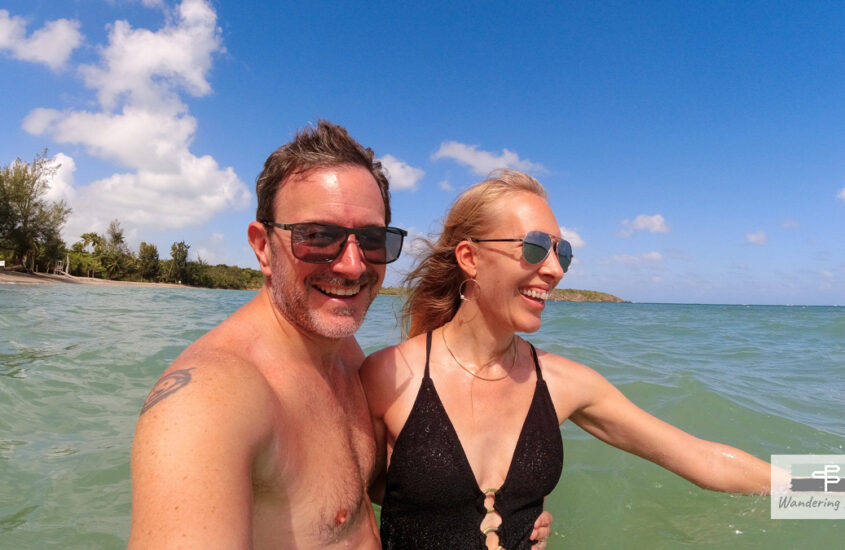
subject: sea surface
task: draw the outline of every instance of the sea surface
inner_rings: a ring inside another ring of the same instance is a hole
[[[81,548],[125,548],[130,524],[130,449],[137,415],[151,386],[168,364],[186,347],[254,296],[253,292],[192,289],[113,287],[88,285],[0,285],[0,549]],[[539,347],[574,359],[597,369],[642,408],[698,436],[731,444],[767,460],[771,454],[845,454],[845,308],[821,307],[549,303],[541,331],[525,337]],[[555,516],[548,549],[683,548],[828,549],[844,547],[845,520],[771,520],[769,497],[727,495],[702,490],[648,462],[605,445],[568,422],[562,428],[566,453],[563,478],[545,506]],[[358,335],[364,350],[370,352],[399,341],[396,317],[399,298],[378,297]]]

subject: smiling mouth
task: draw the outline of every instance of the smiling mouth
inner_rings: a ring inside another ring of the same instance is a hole
[[[549,292],[537,290],[538,289],[521,289],[520,292],[523,295],[530,298],[543,301],[547,300],[549,296]]]
[[[323,294],[330,297],[337,298],[348,298],[357,295],[361,289],[361,284],[346,287],[336,286],[332,286],[316,284],[312,286]]]

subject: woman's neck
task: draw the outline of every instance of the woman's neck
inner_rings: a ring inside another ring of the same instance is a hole
[[[479,312],[467,316],[465,308],[461,308],[452,320],[445,324],[440,330],[445,331],[443,335],[451,352],[458,356],[463,362],[477,366],[481,366],[503,360],[513,346],[515,336],[514,332],[497,329],[484,321]]]

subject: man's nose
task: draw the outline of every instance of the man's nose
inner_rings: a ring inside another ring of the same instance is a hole
[[[367,266],[360,248],[357,239],[354,235],[350,235],[348,238],[340,255],[332,264],[332,271],[342,275],[349,279],[357,279],[367,270]]]

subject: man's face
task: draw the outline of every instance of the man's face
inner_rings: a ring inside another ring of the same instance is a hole
[[[343,338],[353,335],[361,325],[368,307],[377,294],[385,275],[385,266],[369,264],[363,258],[354,236],[350,236],[340,256],[329,264],[310,264],[294,257],[291,250],[290,231],[267,227],[271,251],[271,288],[275,306],[287,320],[304,332],[330,338]],[[384,225],[384,210],[383,201],[376,181],[367,170],[358,166],[345,165],[315,169],[289,178],[278,191],[274,205],[275,221],[280,223],[323,222],[353,228]]]

